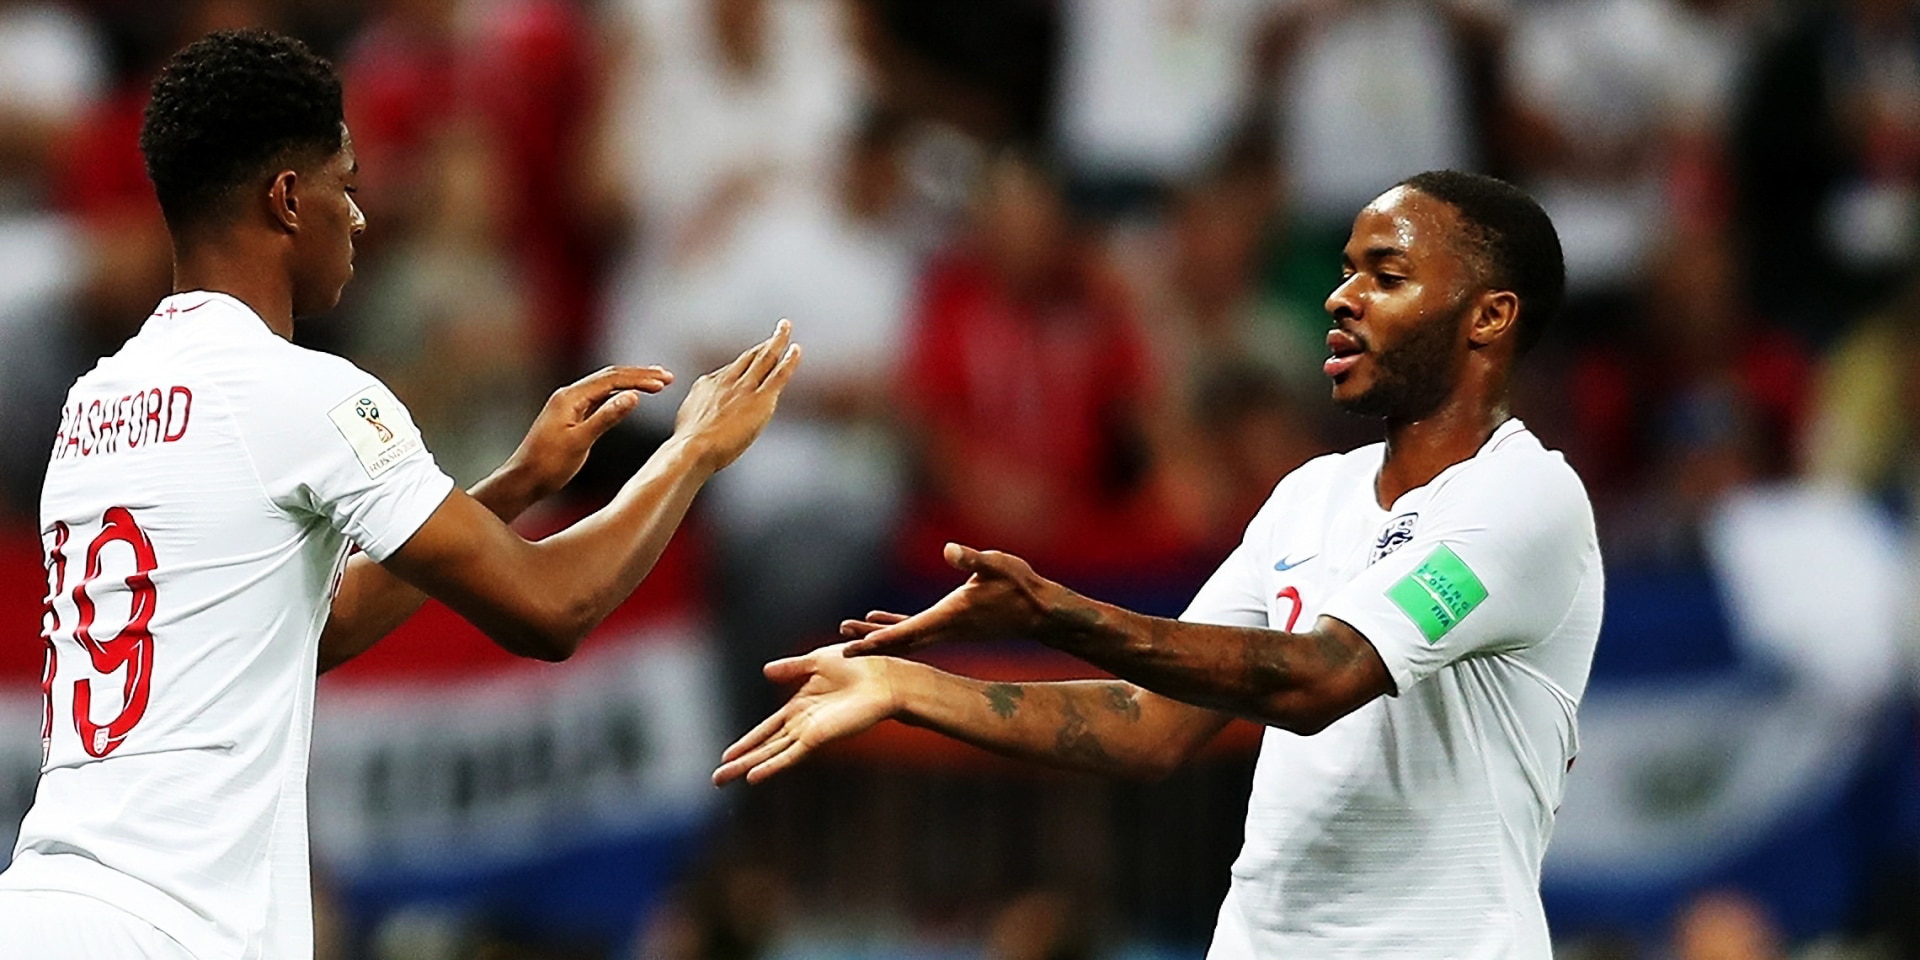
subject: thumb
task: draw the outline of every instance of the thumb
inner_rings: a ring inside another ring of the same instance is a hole
[[[776,683],[786,683],[803,677],[808,673],[807,656],[802,655],[775,660],[763,665],[763,674],[769,680]]]
[[[980,571],[984,566],[983,557],[979,551],[954,542],[950,542],[945,545],[943,553],[945,560],[953,567],[964,572],[972,573]]]
[[[621,390],[612,396],[582,422],[582,427],[590,439],[597,440],[628,414],[637,407],[639,394],[634,390]]]

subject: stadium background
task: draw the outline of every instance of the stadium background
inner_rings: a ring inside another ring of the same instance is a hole
[[[1540,195],[1564,232],[1573,289],[1567,315],[1527,364],[1516,412],[1576,464],[1593,493],[1609,566],[1608,617],[1582,722],[1584,747],[1548,858],[1546,894],[1562,957],[1920,957],[1920,790],[1914,732],[1915,518],[1920,468],[1920,4],[1866,0],[0,0],[0,842],[32,798],[39,714],[37,487],[64,386],[132,331],[167,285],[167,243],[134,146],[146,84],[165,54],[210,28],[260,23],[298,34],[341,65],[370,224],[347,301],[297,334],[379,373],[411,407],[445,468],[470,483],[507,454],[548,389],[610,359],[700,371],[791,315],[809,355],[773,430],[709,489],[658,571],[574,661],[517,664],[439,608],[322,682],[311,796],[322,958],[1199,958],[1237,846],[1256,731],[1240,726],[1169,781],[1142,786],[1047,774],[889,725],[766,787],[715,792],[704,780],[721,746],[779,700],[756,677],[761,660],[823,641],[840,615],[920,603],[950,585],[936,552],[944,538],[1019,551],[1073,587],[1151,611],[1175,614],[1285,469],[1376,435],[1325,403],[1321,309],[1352,212],[1396,177],[1444,165],[1493,171]],[[651,400],[528,531],[550,530],[602,500],[670,426],[670,397]],[[1012,678],[1082,675],[1075,663],[1010,644],[930,654],[962,671]]]

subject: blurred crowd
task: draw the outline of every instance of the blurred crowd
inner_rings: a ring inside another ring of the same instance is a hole
[[[948,539],[1015,551],[1072,586],[1172,614],[1284,473],[1315,454],[1377,439],[1377,425],[1337,414],[1324,399],[1324,309],[1353,212],[1401,176],[1443,166],[1490,171],[1532,190],[1557,221],[1569,262],[1569,305],[1525,367],[1516,410],[1549,445],[1565,450],[1593,494],[1611,576],[1669,586],[1700,581],[1781,670],[1851,708],[1912,699],[1909,541],[1920,492],[1920,3],[1889,0],[0,0],[0,523],[27,530],[65,386],[129,335],[169,286],[169,246],[135,146],[146,87],[168,53],[209,29],[262,23],[299,35],[340,65],[369,226],[344,303],[296,333],[379,374],[410,407],[444,468],[470,484],[509,454],[546,391],[604,362],[663,362],[688,381],[791,316],[807,359],[769,433],[704,495],[696,527],[742,721],[770,701],[754,684],[760,660],[819,639],[841,615],[945,586],[938,546]],[[1706,899],[1679,920],[1677,958],[1771,958],[1783,949],[1762,910],[1730,893]],[[1044,892],[1010,904],[1004,957],[1087,956],[1070,911]],[[674,396],[645,400],[634,424],[599,451],[575,494],[604,495],[671,426]],[[754,897],[754,874],[701,890],[657,929],[648,956],[751,956],[751,944],[676,953],[700,910]],[[1650,672],[1714,656],[1624,640],[1613,669]],[[1065,929],[1051,953],[1022,947],[1019,929]],[[1765,564],[1781,542],[1826,569]],[[1833,538],[1861,528],[1892,547],[1879,552]]]

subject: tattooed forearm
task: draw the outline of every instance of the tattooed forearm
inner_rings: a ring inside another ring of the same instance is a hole
[[[988,686],[983,691],[994,713],[1003,719],[1011,719],[1017,711],[1019,702],[1025,696],[1025,690],[1019,685],[1007,683],[996,683]]]
[[[1330,631],[1317,631],[1312,634],[1316,642],[1316,649],[1321,661],[1320,667],[1334,670],[1346,668],[1359,658],[1361,650]]]
[[[1110,764],[1112,760],[1097,735],[1090,729],[1085,717],[1070,696],[1061,700],[1062,723],[1056,735],[1055,751],[1061,758],[1100,767]]]
[[[1312,628],[1298,632],[1259,627],[1188,622],[1134,613],[1063,590],[1049,595],[1035,639],[1103,669],[1134,686],[1199,707],[1244,716],[1288,729],[1318,729],[1374,696],[1393,691],[1391,677],[1364,637],[1347,625],[1321,616]],[[1087,716],[1103,723],[1111,713],[1134,719],[1136,705],[1124,689],[1115,687],[1080,703]]]
[[[1254,638],[1242,638],[1242,680],[1247,690],[1268,690],[1286,686],[1295,673],[1288,644],[1281,642],[1273,642],[1264,637]]]
[[[1105,706],[1114,712],[1126,717],[1129,721],[1139,721],[1141,714],[1140,706],[1135,696],[1135,689],[1129,685],[1120,683],[1107,684],[1103,689]]]

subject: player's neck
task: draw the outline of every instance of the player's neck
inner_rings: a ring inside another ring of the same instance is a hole
[[[1388,420],[1385,457],[1376,481],[1376,498],[1382,509],[1388,508],[1404,494],[1428,483],[1448,467],[1473,457],[1510,414],[1505,397],[1487,398],[1457,395],[1431,414],[1414,420]]]
[[[250,307],[276,335],[291,341],[293,330],[292,295],[291,285],[276,264],[264,263],[258,253],[215,242],[199,242],[188,248],[176,246],[174,259],[173,292],[204,290],[229,295]]]

